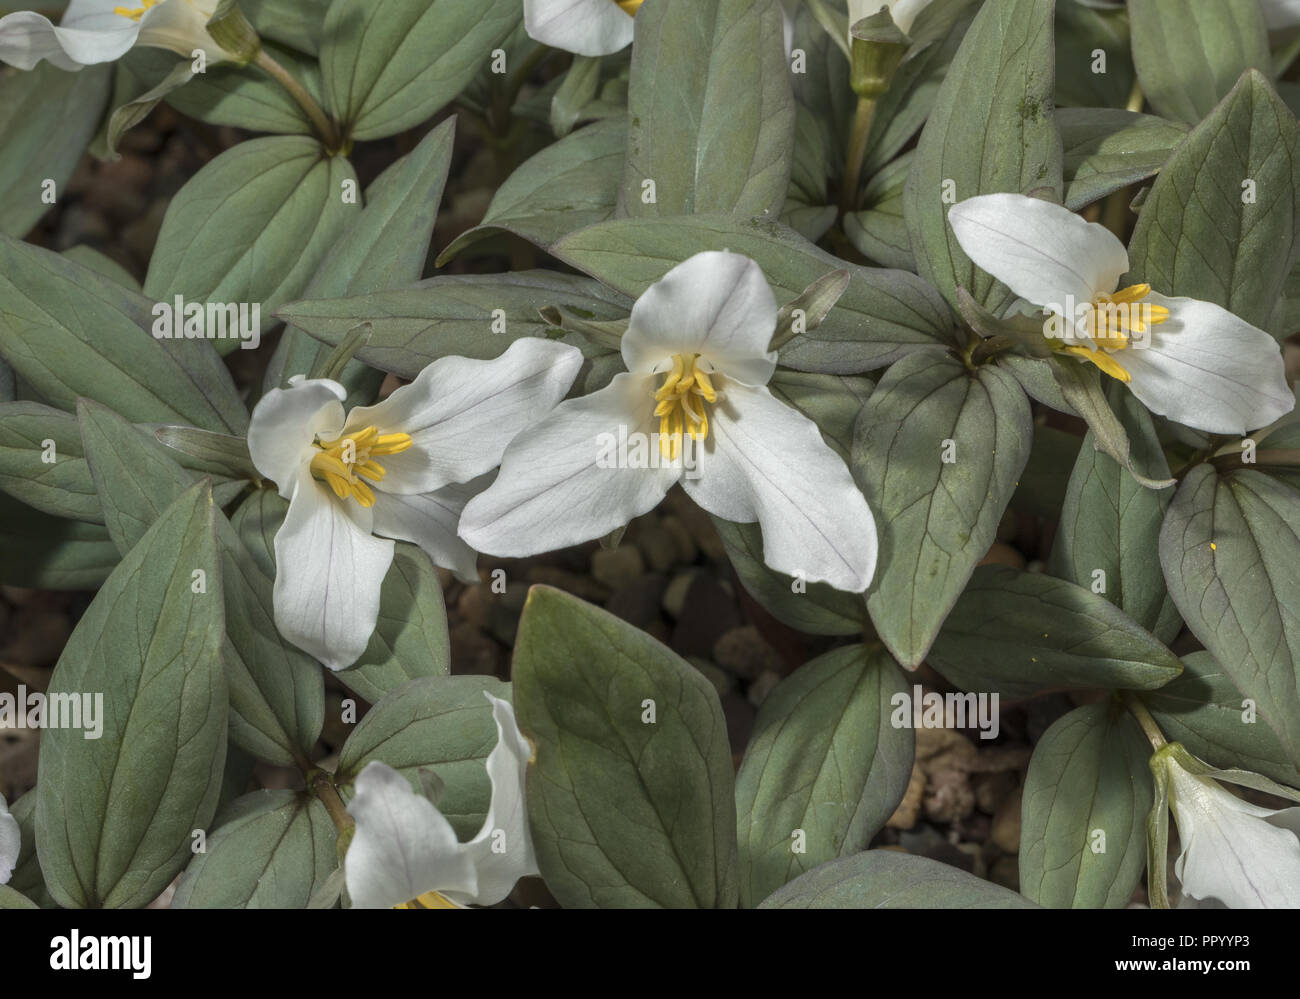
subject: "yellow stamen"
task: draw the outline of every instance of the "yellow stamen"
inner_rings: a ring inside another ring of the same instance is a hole
[[[1100,370],[1124,383],[1131,382],[1131,374],[1105,350],[1093,351],[1086,347],[1078,346],[1064,348],[1066,352],[1082,358],[1096,365]]]
[[[1150,327],[1166,322],[1171,314],[1167,308],[1144,301],[1151,291],[1151,285],[1142,282],[1099,297],[1091,305],[1091,338],[1093,346],[1072,346],[1058,345],[1058,349],[1088,361],[1105,373],[1125,383],[1130,382],[1132,376],[1112,354],[1134,347],[1131,341],[1133,334],[1141,335],[1144,341]]]
[[[395,909],[457,909],[464,908],[451,901],[441,894],[435,891],[426,893],[408,902],[397,905]]]
[[[635,16],[643,1],[644,0],[614,0],[615,3],[630,16]]]
[[[680,456],[684,435],[698,442],[706,441],[708,433],[708,416],[707,405],[716,403],[719,397],[709,373],[700,367],[698,354],[686,355],[678,354],[673,356],[671,370],[666,373],[664,382],[653,395],[656,404],[653,415],[660,419],[659,444],[661,456],[673,462]]]
[[[113,13],[131,20],[138,22],[147,11],[163,0],[140,0],[143,6],[135,8],[130,8],[123,6],[118,6],[113,9]]]
[[[314,476],[325,481],[340,499],[354,498],[362,507],[372,507],[375,501],[375,493],[362,478],[378,483],[386,477],[386,469],[372,458],[379,456],[401,453],[414,445],[410,435],[402,433],[380,435],[377,426],[369,426],[363,429],[332,440],[315,442],[321,452],[312,457],[310,468]]]

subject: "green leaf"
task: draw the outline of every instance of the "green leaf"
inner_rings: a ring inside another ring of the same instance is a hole
[[[309,299],[333,298],[382,291],[416,282],[423,272],[451,161],[456,119],[450,119],[431,131],[411,153],[396,162],[368,189],[366,206],[331,249],[301,295]],[[300,330],[287,328],[264,377],[264,388],[282,387],[292,375],[309,373],[327,351]],[[346,368],[340,380],[346,387],[371,396],[360,401],[370,403],[383,377],[357,363]]]
[[[0,885],[0,910],[7,909],[38,909],[37,904],[7,885]]]
[[[102,584],[119,560],[118,550],[104,526],[65,519],[45,514],[5,494],[0,494],[0,584],[46,589],[93,590]]]
[[[851,375],[883,366],[917,348],[948,345],[952,332],[951,315],[936,292],[913,274],[901,271],[850,266],[776,222],[725,215],[698,215],[670,220],[642,219],[614,220],[585,228],[565,237],[551,249],[553,255],[626,295],[637,297],[673,267],[704,250],[730,250],[753,258],[762,268],[779,304],[789,302],[830,271],[849,270],[851,280],[847,291],[817,328],[790,340],[781,351],[781,365],[799,370]]]
[[[170,203],[145,280],[145,294],[169,304],[176,295],[188,302],[246,303],[260,305],[264,328],[270,324],[270,311],[300,294],[328,252],[349,225],[355,224],[361,206],[344,203],[344,183],[357,184],[351,165],[343,157],[329,157],[314,138],[275,135],[243,142],[218,156],[195,174]],[[241,340],[232,338],[210,341],[223,351],[234,350]]]
[[[485,768],[486,757],[498,742],[491,706],[484,693],[510,700],[511,686],[489,676],[424,676],[390,689],[360,721],[340,751],[336,782],[350,785],[370,761],[378,760],[403,773],[418,791],[421,786],[419,770],[430,768],[445,787],[437,805],[462,837],[472,837],[481,827],[489,807],[491,787]]]
[[[58,908],[46,887],[36,850],[35,817],[38,796],[34,788],[10,804],[10,813],[19,826],[20,848],[8,886],[43,908]]]
[[[930,653],[929,663],[951,682],[964,690],[999,692],[1003,697],[1016,698],[1048,690],[1097,688],[1155,689],[1179,676],[1180,660],[1149,632],[1139,626],[1105,598],[1065,580],[991,564],[976,570],[968,587],[951,612]]]
[[[287,513],[289,503],[279,496],[273,488],[262,488],[254,491],[236,510],[231,519],[232,526],[264,575],[273,579],[276,571],[274,548],[274,538]]]
[[[314,127],[302,109],[281,85],[260,69],[225,64],[207,66],[204,72],[182,80],[181,85],[167,91],[162,96],[167,103],[181,113],[213,125],[222,125],[275,134],[311,135]],[[131,51],[119,64],[142,90],[157,86],[171,71],[188,69],[190,60],[177,63],[175,54],[162,49],[141,47]],[[320,75],[314,64],[278,49],[270,53],[320,101]]]
[[[215,527],[222,567],[220,581],[226,612],[226,638],[222,650],[229,677],[232,741],[258,757],[281,766],[303,765],[323,726],[324,694],[321,669],[315,660],[280,637],[272,616],[272,576],[264,573],[224,516],[218,513]],[[187,489],[197,476],[176,464],[162,445],[144,436],[107,409],[85,401],[78,407],[88,460],[103,506],[110,535],[124,554],[131,550],[164,509]]]
[[[1129,250],[1131,280],[1148,282],[1163,295],[1192,297],[1221,305],[1254,325],[1268,330],[1273,309],[1296,259],[1300,209],[1295,190],[1300,186],[1300,166],[1297,162],[1300,130],[1293,115],[1260,73],[1250,71],[1206,120],[1193,129],[1159,174],[1139,216]]]
[[[93,523],[103,523],[103,514],[85,458],[77,419],[71,415],[36,402],[0,402],[0,488],[17,499],[45,513]]]
[[[819,426],[824,441],[847,462],[851,454],[854,426],[861,411],[874,388],[874,383],[866,377],[819,374],[778,369],[767,386],[775,397],[805,415]]]
[[[700,673],[650,636],[602,610],[547,586],[531,588],[519,628],[513,663],[515,701],[520,727],[536,748],[527,783],[527,804],[539,867],[551,893],[566,908],[601,907],[734,908],[737,902],[736,820],[732,764],[724,717],[714,688]]]
[[[1169,477],[1155,478],[1145,475],[1135,464],[1127,430],[1112,408],[1102,384],[1101,373],[1092,366],[1076,359],[1067,357],[1048,360],[1048,364],[1061,398],[1071,412],[1081,417],[1088,426],[1093,445],[1127,470],[1134,480],[1148,489],[1161,490],[1175,483]]]
[[[864,210],[846,215],[844,219],[845,235],[856,249],[869,259],[885,266],[911,270],[916,268],[904,217],[903,196],[905,180],[910,168],[912,157],[910,153],[902,156],[871,178],[863,194]]]
[[[220,434],[188,427],[163,425],[153,429],[153,438],[174,452],[171,457],[183,466],[194,470],[235,479],[255,480],[260,476],[252,462],[246,438]]]
[[[778,0],[660,0],[637,14],[627,109],[631,120],[620,205],[632,217],[662,217],[701,213],[779,216],[790,178],[795,107],[783,40],[783,15]],[[646,183],[653,183],[653,199],[647,190]]]
[[[1130,0],[1129,7],[1134,63],[1146,98],[1159,113],[1194,125],[1209,114],[1233,86],[1244,71],[1252,68],[1268,72],[1271,68],[1267,32],[1258,0],[1217,0],[1209,5],[1194,0]]]
[[[141,292],[142,288],[138,280],[122,265],[104,253],[83,243],[62,251],[62,256],[113,280],[124,287],[136,292]]]
[[[347,135],[357,141],[378,139],[402,132],[429,119],[471,82],[496,47],[507,38],[519,22],[523,10],[517,0],[333,0],[326,18],[320,56],[327,97]]]
[[[214,508],[209,487],[201,483],[171,505],[108,579],[76,627],[50,679],[49,695],[82,698],[89,692],[103,692],[101,739],[87,739],[82,729],[49,727],[43,732],[38,777],[37,846],[50,893],[64,907],[142,907],[157,896],[188,861],[192,831],[206,826],[216,808],[226,750],[227,689],[220,657],[223,610],[216,587],[195,594],[191,574],[202,569],[214,580],[219,572],[213,529]]]
[[[1056,46],[1056,101],[1058,105],[1074,105],[1087,108],[1122,108],[1128,100],[1135,77],[1132,66],[1129,21],[1122,3],[1118,8],[1096,9],[1075,0],[1057,3],[1055,40]],[[1104,62],[1099,63],[1098,50],[1104,53]]]
[[[977,195],[1001,192],[1035,193],[1059,203],[1062,191],[1062,147],[1053,111],[1053,0],[988,0],[978,12],[953,60],[920,139],[906,183],[904,204],[907,227],[920,275],[934,285],[955,307],[957,286],[963,286],[981,303],[997,314],[1013,297],[1007,288],[973,265],[946,224],[949,205]]]
[[[865,605],[859,595],[838,590],[824,583],[797,581],[768,567],[763,559],[762,536],[758,524],[737,524],[713,518],[714,525],[725,547],[728,558],[745,590],[780,621],[802,632],[821,635],[860,635],[866,616]]]
[[[429,556],[413,545],[397,542],[393,562],[384,579],[376,628],[365,651],[354,666],[336,674],[338,679],[356,693],[374,703],[386,694],[414,678],[443,676],[450,672],[450,640],[442,587]]]
[[[877,100],[868,137],[868,149],[863,165],[864,176],[874,175],[901,152],[922,127],[934,106],[944,79],[981,3],[974,0],[932,0],[918,14],[910,32],[914,45],[896,71],[887,92]],[[853,110],[850,105],[839,117],[846,123],[852,120]],[[847,63],[844,72],[843,88],[849,95]],[[844,153],[841,149],[838,161],[843,163]]]
[[[883,850],[873,850],[827,863],[791,882],[764,900],[758,908],[831,909],[1012,909],[1039,908],[1023,896],[954,867],[924,857]]]
[[[325,17],[330,5],[330,0],[240,0],[240,5],[260,35],[314,56],[318,50]]]
[[[1077,708],[1054,723],[1037,742],[1025,777],[1019,862],[1021,890],[1027,898],[1049,908],[1127,908],[1146,865],[1146,821],[1153,801],[1152,778],[1147,763],[1152,748],[1122,705],[1112,700]]]
[[[772,691],[762,705],[736,783],[742,906],[753,906],[788,881],[826,861],[862,851],[900,803],[912,771],[914,744],[912,730],[890,725],[892,698],[907,691],[907,682],[896,663],[880,648],[855,645],[824,654],[799,668]]]
[[[77,402],[77,417],[83,438],[86,460],[103,510],[105,524],[120,553],[125,555],[133,549],[162,512],[194,483],[196,478],[173,461],[162,445],[145,439],[127,421],[107,407],[84,399]]]
[[[524,271],[503,275],[447,275],[425,280],[410,288],[345,298],[295,302],[278,311],[281,318],[325,343],[336,346],[360,321],[372,324],[369,343],[356,355],[367,364],[411,379],[438,357],[457,355],[480,359],[496,358],[522,336],[551,336],[553,327],[538,314],[543,307],[558,305],[570,306],[600,320],[625,319],[632,303],[585,278],[542,271]],[[577,346],[587,346],[584,338],[572,334],[562,339]]]
[[[575,55],[559,87],[552,98],[550,118],[552,130],[558,139],[567,136],[582,117],[585,108],[596,98],[600,85],[602,59],[597,57]]]
[[[1171,596],[1187,625],[1229,675],[1242,693],[1257,703],[1259,716],[1275,730],[1292,763],[1300,763],[1300,580],[1300,493],[1255,470],[1241,470],[1221,478],[1212,466],[1202,463],[1187,473],[1169,509],[1160,536],[1160,559]]]
[[[1069,483],[1052,554],[1052,571],[1056,575],[1101,594],[1166,643],[1172,641],[1181,628],[1181,621],[1168,594],[1158,561],[1149,556],[1157,548],[1161,523],[1174,494],[1172,490],[1152,490],[1140,485],[1127,470],[1095,446],[1091,431],[1079,452]],[[1169,479],[1169,469],[1149,414],[1130,392],[1116,383],[1110,397],[1129,438],[1131,462],[1140,474],[1155,480]]]
[[[1156,174],[1168,161],[1172,152],[1187,135],[1188,129],[1182,123],[1114,108],[1061,108],[1057,112],[1064,152],[1065,206],[1075,212],[1104,197]]]
[[[0,232],[22,238],[52,206],[43,196],[45,181],[54,181],[53,195],[60,200],[64,197],[64,188],[95,133],[106,104],[111,66],[89,66],[78,72],[66,72],[43,62],[32,70],[0,72],[0,135],[4,136],[5,157],[0,166]]]
[[[0,235],[0,299],[7,303],[0,315],[0,355],[46,402],[71,411],[80,395],[102,402],[134,422],[186,423],[221,432],[243,432],[249,418],[227,369],[207,343],[156,339],[151,335],[153,302],[113,280],[57,254]]]
[[[875,516],[880,542],[880,561],[866,604],[878,633],[896,659],[911,669],[921,662],[974,569],[995,540],[997,526],[1029,456],[1033,429],[1028,400],[1011,375],[987,364],[973,373],[949,356],[927,353],[907,357],[886,371],[863,410],[856,428],[851,466]]]
[[[439,254],[437,264],[440,268],[467,247],[496,232],[507,231],[546,249],[573,231],[613,217],[618,195],[619,174],[626,155],[628,127],[625,115],[592,124],[546,147],[521,165],[496,190],[481,223],[460,235]]]
[[[1300,786],[1300,777],[1273,730],[1259,720],[1257,713],[1242,695],[1233,680],[1208,652],[1200,651],[1183,656],[1184,672],[1175,680],[1160,689],[1144,693],[1142,698],[1168,739],[1182,743],[1193,754],[1215,766],[1228,767],[1239,766],[1294,786]]]
[[[217,816],[204,852],[197,854],[184,872],[171,903],[174,909],[304,909],[312,894],[338,866],[335,827],[321,802],[293,790],[258,790],[239,799]]]
[[[101,132],[102,148],[98,137],[93,152],[110,159],[118,158],[118,145],[122,136],[146,118],[161,101],[193,80],[196,75],[191,61],[187,59],[170,61],[164,73],[153,84],[141,84],[138,80],[129,82],[129,72],[125,65],[119,66],[112,103],[116,104],[120,93],[132,95],[112,109]]]

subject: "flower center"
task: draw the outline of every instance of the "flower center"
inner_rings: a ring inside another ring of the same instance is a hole
[[[130,8],[123,6],[118,6],[113,9],[113,13],[115,14],[138,22],[141,18],[148,10],[164,1],[162,0],[140,0],[142,6],[135,8]]]
[[[1150,327],[1166,322],[1170,314],[1167,308],[1143,301],[1151,292],[1151,285],[1144,283],[1125,288],[1108,295],[1101,295],[1092,303],[1090,317],[1095,351],[1087,346],[1064,346],[1063,350],[1088,361],[1107,374],[1125,383],[1131,382],[1131,375],[1112,354],[1129,348],[1132,335],[1145,336]]]
[[[327,442],[318,440],[314,443],[321,451],[311,459],[310,468],[313,476],[326,482],[340,499],[353,498],[364,507],[371,507],[375,501],[374,493],[364,479],[379,483],[385,476],[387,471],[373,458],[400,453],[414,445],[410,435],[403,433],[380,435],[376,426],[369,427]]]
[[[709,375],[699,365],[699,354],[685,355],[677,354],[672,357],[672,368],[666,375],[663,383],[653,396],[657,404],[653,414],[660,418],[659,445],[662,456],[675,461],[680,452],[684,433],[697,441],[706,440],[708,433],[707,404],[717,403],[718,394]]]
[[[613,0],[617,5],[630,16],[635,16],[643,1],[644,0]]]
[[[456,904],[437,892],[433,890],[407,902],[394,907],[398,909],[459,909],[463,907]]]

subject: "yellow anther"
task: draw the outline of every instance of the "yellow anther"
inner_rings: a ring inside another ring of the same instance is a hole
[[[629,15],[634,17],[644,0],[613,0],[617,5]]]
[[[1151,292],[1150,284],[1142,283],[1118,290],[1110,294],[1098,296],[1091,304],[1091,334],[1092,346],[1069,346],[1059,345],[1059,349],[1092,363],[1105,373],[1125,383],[1130,382],[1132,376],[1113,354],[1132,348],[1131,339],[1134,334],[1145,337],[1150,327],[1166,322],[1170,315],[1168,308],[1143,301]]]
[[[1100,370],[1124,383],[1131,382],[1131,374],[1116,361],[1112,355],[1105,350],[1100,349],[1095,351],[1083,346],[1073,346],[1064,348],[1066,352],[1082,358],[1096,365]]]
[[[653,415],[660,419],[659,444],[661,455],[672,462],[680,455],[684,435],[698,442],[706,441],[708,433],[707,404],[717,403],[718,394],[708,373],[699,366],[699,354],[685,355],[673,355],[671,370],[666,373],[664,382],[653,396],[656,403]]]
[[[384,480],[387,470],[372,458],[378,456],[401,453],[414,445],[410,435],[402,433],[380,435],[376,426],[369,426],[335,439],[315,442],[320,451],[311,459],[310,468],[314,476],[325,481],[340,499],[352,498],[364,507],[372,507],[375,501],[374,492],[363,478],[375,483]]]
[[[113,9],[113,13],[134,21],[139,21],[144,14],[150,9],[158,4],[162,0],[140,0],[142,6],[135,8],[130,8],[123,6],[118,6]]]
[[[408,902],[396,906],[397,909],[458,909],[463,908],[437,892],[428,892]]]

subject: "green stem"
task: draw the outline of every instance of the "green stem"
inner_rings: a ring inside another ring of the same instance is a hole
[[[333,153],[341,150],[342,140],[337,125],[332,121],[302,84],[281,64],[277,61],[264,48],[259,50],[253,62],[279,83],[308,116],[325,146]]]
[[[869,133],[876,102],[872,98],[860,97],[857,104],[842,185],[840,203],[841,215],[846,215],[857,207],[857,201],[862,169],[866,154]]]
[[[1158,751],[1166,745],[1166,740],[1158,724],[1147,708],[1136,695],[1129,691],[1123,691],[1119,693],[1125,705],[1138,722],[1152,745],[1154,751]]]
[[[1102,224],[1119,238],[1124,241],[1129,214],[1129,205],[1130,199],[1122,189],[1110,195],[1106,200],[1103,211]],[[1140,82],[1135,78],[1134,83],[1125,108],[1132,112],[1140,112],[1144,103],[1144,96]]]
[[[321,772],[314,778],[312,785],[318,798],[324,806],[340,834],[347,832],[354,828],[354,823],[328,774]]]

